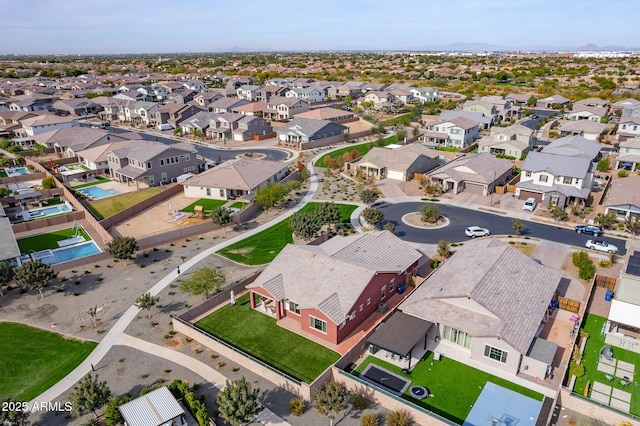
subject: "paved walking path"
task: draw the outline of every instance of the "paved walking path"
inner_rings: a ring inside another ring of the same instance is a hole
[[[126,310],[93,351],[83,362],[66,376],[46,391],[41,394],[29,403],[31,407],[36,403],[49,402],[53,401],[67,391],[92,370],[92,366],[97,365],[107,353],[113,345],[118,344],[126,329],[141,310],[134,305]],[[207,249],[180,265],[180,270],[182,274],[209,256],[226,247],[260,232],[288,218],[312,200],[319,186],[317,177],[312,164],[325,153],[316,155],[308,167],[311,174],[309,189],[301,201],[293,208],[284,214],[249,231]],[[177,269],[167,275],[153,286],[149,291],[155,297],[179,276]],[[264,424],[287,424],[273,413],[267,412],[261,421],[269,421]]]
[[[227,379],[225,376],[206,364],[194,358],[180,352],[160,346],[150,342],[122,333],[115,344],[127,346],[170,361],[190,370],[199,375],[219,389],[224,388]],[[283,426],[290,425],[266,407],[257,415],[256,419],[265,425],[279,425]]]

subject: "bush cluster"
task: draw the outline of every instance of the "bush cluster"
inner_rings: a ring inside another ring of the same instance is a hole
[[[210,417],[204,404],[196,397],[195,393],[190,390],[187,383],[179,379],[173,380],[168,387],[176,399],[182,399],[188,409],[200,426],[210,426]]]
[[[572,261],[575,266],[579,268],[579,278],[586,280],[590,280],[595,274],[596,269],[594,263],[589,257],[587,253],[583,251],[572,252]]]

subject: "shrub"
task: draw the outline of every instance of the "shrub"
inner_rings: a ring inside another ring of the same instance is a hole
[[[355,410],[361,411],[367,408],[367,401],[365,397],[361,394],[355,394],[353,398],[352,405]]]
[[[210,417],[206,410],[206,408],[203,403],[198,400],[193,392],[189,388],[187,383],[181,380],[177,379],[169,384],[168,388],[177,399],[183,399],[183,401],[200,426],[209,426],[210,422]]]
[[[589,260],[588,254],[584,251],[578,251],[572,253],[572,261],[574,265],[578,267],[585,262]]]
[[[571,374],[579,378],[585,375],[586,372],[583,364],[577,364],[572,362],[571,365],[570,370],[570,374]]]
[[[294,415],[295,416],[301,416],[304,412],[306,408],[306,404],[303,398],[297,397],[293,398],[289,401],[289,406],[290,414]]]
[[[385,426],[408,426],[413,424],[413,417],[409,411],[404,409],[393,411],[387,414],[386,419]]]
[[[608,260],[602,260],[599,262],[599,266],[605,268],[607,268],[612,265],[611,264]]]
[[[619,170],[618,173],[618,177],[623,178],[628,177],[629,175],[628,171],[624,170]]]
[[[361,426],[378,426],[379,424],[378,416],[376,414],[372,413],[368,413],[361,417]]]

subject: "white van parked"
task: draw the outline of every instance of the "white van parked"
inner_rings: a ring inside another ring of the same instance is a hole
[[[174,128],[169,124],[159,124],[158,126],[158,130],[164,131],[166,130],[170,130]]]

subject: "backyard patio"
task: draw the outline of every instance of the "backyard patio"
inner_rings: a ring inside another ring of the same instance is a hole
[[[400,396],[404,399],[457,423],[462,424],[468,416],[485,386],[489,382],[538,401],[543,401],[543,395],[487,373],[481,371],[445,357],[434,360],[434,352],[428,352],[408,375],[398,366],[370,355],[353,371],[353,375],[360,376],[367,366],[374,364],[393,373],[398,377],[412,383],[401,391]],[[425,396],[412,396],[413,386],[421,386],[428,390]]]
[[[573,390],[577,394],[586,396],[593,401],[625,413],[629,413],[636,416],[640,416],[640,385],[635,376],[636,368],[640,363],[640,354],[617,347],[611,347],[611,360],[604,355],[605,343],[605,337],[602,332],[607,318],[590,314],[585,317],[583,325],[584,330],[589,336],[586,343],[581,363],[585,368],[585,375],[576,380]]]
[[[251,308],[248,293],[237,299],[235,306],[227,305],[213,312],[195,323],[197,327],[205,331],[278,370],[283,372],[296,379],[309,383],[313,382],[319,375],[338,360],[339,354],[307,339],[278,326],[275,319]]]

